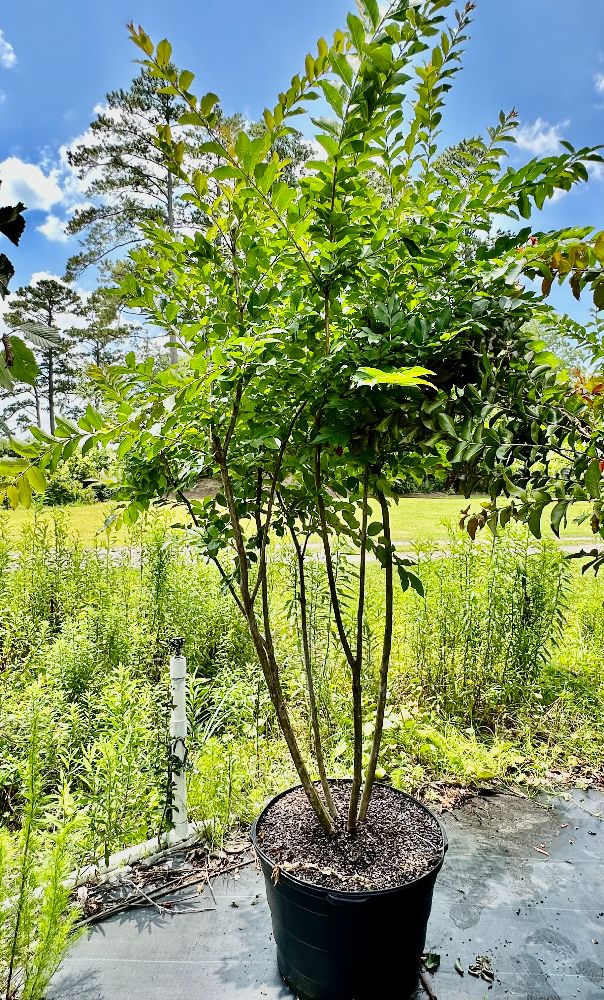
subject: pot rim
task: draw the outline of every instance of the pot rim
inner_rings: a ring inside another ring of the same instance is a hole
[[[385,787],[410,800],[430,815],[437,824],[442,838],[441,856],[438,862],[424,874],[401,885],[372,890],[345,890],[323,886],[301,879],[286,871],[280,871],[279,881],[291,882],[296,888],[312,895],[320,895],[335,898],[338,902],[355,901],[359,902],[369,899],[379,898],[406,890],[419,885],[424,881],[436,876],[442,867],[449,844],[445,828],[440,819],[423,803],[413,796],[384,782],[376,782],[376,787]],[[251,825],[250,834],[253,848],[260,860],[268,867],[274,868],[275,864],[258,843],[258,827],[267,812],[275,803],[289,794],[304,786],[297,784],[272,797]],[[351,782],[349,778],[330,779],[330,782],[338,783]]]

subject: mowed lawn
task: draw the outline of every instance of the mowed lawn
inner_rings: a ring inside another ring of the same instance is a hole
[[[458,496],[423,496],[403,498],[392,504],[392,525],[393,537],[397,542],[411,544],[420,541],[436,542],[447,539],[447,524],[458,524],[461,510],[471,504],[472,510],[480,509],[480,497],[467,501]],[[70,505],[54,508],[45,508],[37,512],[20,509],[16,511],[0,511],[0,518],[8,535],[17,539],[25,525],[30,524],[35,516],[49,522],[57,515],[84,544],[99,544],[124,545],[127,539],[127,532],[123,529],[117,531],[113,528],[109,536],[103,527],[104,521],[111,513],[113,507],[109,502],[87,505]],[[588,521],[579,526],[573,519],[587,509],[587,504],[577,504],[568,525],[561,530],[562,539],[593,539]],[[554,537],[549,526],[549,511],[545,510],[542,522],[543,537]],[[175,522],[182,522],[187,519],[186,511],[181,507],[172,511]]]

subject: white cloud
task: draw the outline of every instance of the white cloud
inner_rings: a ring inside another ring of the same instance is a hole
[[[4,91],[0,90],[0,104],[2,104],[6,102],[7,98],[6,94]]]
[[[590,164],[589,169],[590,177],[595,180],[600,181],[604,181],[604,163],[595,162],[595,163]]]
[[[36,284],[43,280],[51,280],[56,281],[62,284],[66,284],[64,280],[60,275],[46,271],[39,271],[31,273],[30,284]]]
[[[69,218],[75,210],[85,208],[88,204],[82,197],[82,185],[68,161],[66,145],[53,154],[48,150],[40,151],[38,163],[31,163],[13,155],[0,163],[0,179],[2,183],[2,196],[7,203],[23,202],[28,210],[47,213],[36,229],[52,242],[66,242],[69,238],[65,230]]]
[[[596,72],[594,75],[594,84],[597,94],[604,94],[604,72]]]
[[[13,68],[17,62],[17,57],[13,47],[9,41],[5,38],[2,30],[0,28],[0,65],[7,69]]]
[[[64,243],[68,241],[69,237],[66,231],[66,223],[53,213],[49,213],[43,223],[35,228],[40,232],[50,241]]]
[[[52,168],[47,174],[36,164],[28,163],[15,156],[6,159],[0,163],[0,178],[2,182],[2,196],[9,203],[23,202],[28,209],[36,209],[48,211],[63,199],[63,192],[59,183],[58,171]]]
[[[555,124],[550,124],[539,117],[534,122],[522,125],[516,130],[515,137],[518,146],[536,155],[552,154],[558,152],[561,139],[561,130],[567,128],[570,123],[568,120]]]

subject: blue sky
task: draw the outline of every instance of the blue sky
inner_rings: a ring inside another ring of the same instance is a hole
[[[303,64],[304,56],[320,35],[329,36],[344,20],[351,3],[341,0],[192,0],[174,5],[158,0],[23,0],[3,7],[0,17],[0,175],[5,181],[2,192],[21,197],[29,207],[27,228],[19,249],[11,255],[18,269],[13,288],[40,272],[61,273],[74,243],[66,242],[62,226],[71,207],[83,199],[60,151],[85,131],[107,90],[127,85],[137,69],[125,25],[130,18],[141,23],[156,41],[167,35],[173,44],[175,62],[196,72],[198,88],[218,92],[226,112],[240,111],[255,119]],[[556,151],[560,136],[580,146],[604,143],[604,0],[479,0],[462,74],[457,77],[447,108],[445,139],[452,141],[481,132],[501,111],[516,107],[521,119],[520,146],[513,154],[517,163],[534,154]],[[585,224],[604,229],[604,172],[601,168],[588,184],[550,204],[533,223],[535,229]],[[556,293],[556,304],[582,319],[588,304],[578,306],[567,294]]]

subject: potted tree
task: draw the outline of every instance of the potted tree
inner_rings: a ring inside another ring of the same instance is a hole
[[[114,445],[130,459],[119,488],[124,522],[131,523],[157,498],[185,504],[192,538],[216,567],[250,633],[300,784],[271,802],[254,826],[253,836],[266,877],[281,973],[301,998],[335,1000],[409,994],[415,986],[434,884],[447,844],[439,823],[419,802],[375,781],[388,691],[395,585],[422,591],[412,563],[393,544],[389,517],[393,480],[444,465],[462,493],[488,488],[494,503],[466,516],[468,531],[522,517],[537,531],[542,510],[556,499],[555,527],[566,513],[566,485],[545,487],[560,478],[549,457],[560,452],[579,479],[599,456],[585,419],[585,403],[541,344],[533,343],[523,327],[540,307],[538,295],[521,284],[522,271],[547,269],[546,259],[578,232],[531,235],[528,226],[497,234],[494,219],[523,219],[555,193],[585,179],[594,150],[566,148],[560,155],[506,168],[506,149],[513,140],[516,117],[503,114],[486,136],[440,152],[439,133],[446,94],[459,65],[473,4],[449,17],[452,0],[395,0],[384,11],[375,0],[363,0],[331,42],[322,39],[273,108],[264,111],[265,133],[254,137],[226,125],[215,94],[193,95],[193,72],[174,70],[169,42],[154,45],[143,29],[129,26],[145,67],[189,107],[180,122],[199,131],[198,162],[192,167],[165,126],[157,141],[197,211],[199,228],[178,234],[149,223],[146,244],[133,253],[123,289],[130,303],[180,346],[179,364],[160,370],[129,355],[124,364],[90,372],[109,406],[110,418],[90,407],[77,426],[60,420],[55,440],[44,442],[42,465],[51,467],[74,448]],[[308,556],[319,546],[324,559],[337,642],[350,673],[353,756],[350,781],[331,782],[311,663],[305,581]],[[269,591],[270,552],[279,538],[289,540],[297,563],[299,612],[312,746],[303,745],[288,705]],[[313,122],[318,153],[294,186],[281,179],[287,164],[277,151],[293,116],[318,107]],[[384,612],[382,646],[375,675],[363,641],[368,561],[381,567]],[[358,552],[358,576],[352,609],[339,589],[334,548],[342,540]],[[203,469],[221,480],[218,496],[192,500],[186,494]],[[364,722],[374,720],[370,748],[363,753]]]

